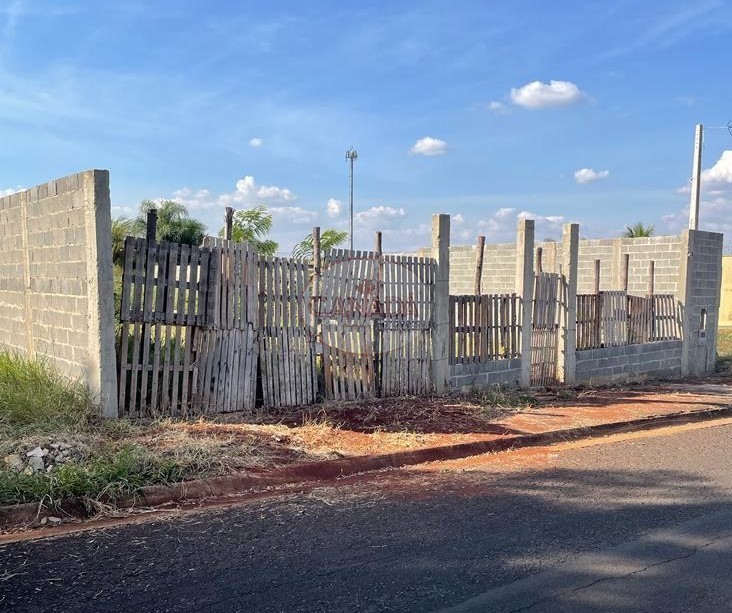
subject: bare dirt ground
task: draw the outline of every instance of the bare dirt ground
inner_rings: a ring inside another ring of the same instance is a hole
[[[212,472],[220,474],[234,470],[265,471],[294,462],[388,453],[593,425],[685,411],[697,411],[731,404],[732,376],[711,382],[659,383],[628,387],[584,390],[542,391],[531,396],[511,394],[487,399],[477,396],[463,396],[448,398],[414,398],[382,399],[302,408],[283,415],[256,419],[238,415],[188,422],[161,421],[143,425],[132,425],[124,434],[124,441],[171,454],[198,452],[212,460]]]

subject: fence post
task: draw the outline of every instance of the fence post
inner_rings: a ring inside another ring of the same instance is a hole
[[[579,225],[575,223],[563,225],[562,250],[562,268],[566,277],[566,296],[565,317],[560,328],[560,344],[558,354],[558,372],[560,380],[567,384],[573,384],[576,379],[576,341],[578,262],[579,236]]]
[[[313,341],[317,341],[317,330],[318,316],[321,305],[320,290],[321,264],[321,252],[320,227],[314,227],[312,232],[313,258],[313,269],[311,289],[311,309],[310,320],[311,332]]]
[[[233,207],[225,207],[225,231],[224,236],[225,240],[231,240],[232,236],[233,221],[234,211]]]
[[[629,269],[629,264],[630,254],[626,252],[623,256],[622,264],[621,281],[623,291],[627,293],[628,289]]]
[[[158,214],[157,209],[152,209],[148,210],[146,221],[146,238],[148,242],[156,242],[157,226],[157,216]]]
[[[432,256],[436,261],[436,273],[434,291],[434,299],[432,329],[432,354],[431,371],[434,388],[437,394],[445,394],[449,389],[449,340],[452,333],[450,329],[449,304],[449,278],[450,268],[449,257],[450,235],[450,216],[446,214],[434,214],[432,218]]]
[[[530,387],[531,377],[532,312],[533,308],[533,293],[535,280],[534,269],[534,233],[535,225],[534,220],[526,219],[520,219],[518,223],[516,245],[516,275],[515,280],[516,292],[520,295],[522,304],[521,327],[521,367],[519,385],[523,388]]]
[[[485,236],[478,236],[476,248],[476,270],[474,288],[474,292],[476,296],[480,296],[481,294],[482,275],[484,256]]]
[[[543,271],[543,247],[536,247],[536,274],[541,274]]]

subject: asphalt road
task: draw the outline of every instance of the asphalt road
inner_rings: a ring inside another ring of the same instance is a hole
[[[0,612],[15,611],[295,611],[400,612],[423,611],[616,611],[732,611],[732,462],[732,426],[723,425],[580,448],[555,449],[543,454],[530,450],[496,461],[446,463],[433,472],[391,471],[372,481],[261,501],[229,509],[188,514],[178,518],[0,546]]]

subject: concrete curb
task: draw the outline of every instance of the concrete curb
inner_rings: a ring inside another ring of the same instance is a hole
[[[295,464],[260,475],[237,474],[179,483],[168,486],[145,486],[137,496],[119,501],[116,506],[120,508],[149,507],[189,500],[211,498],[237,494],[253,489],[318,481],[330,481],[356,474],[420,464],[433,461],[443,461],[534,446],[548,445],[577,440],[724,418],[732,416],[732,406],[696,411],[687,411],[618,422],[613,422],[526,435],[509,436],[504,438],[421,449],[374,456],[364,456]],[[87,516],[82,505],[69,500],[54,510],[39,502],[0,507],[0,529],[36,525],[42,517],[55,516],[82,518]]]

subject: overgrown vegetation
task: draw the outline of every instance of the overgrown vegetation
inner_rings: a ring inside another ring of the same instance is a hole
[[[732,373],[732,328],[721,328],[718,330],[717,351],[717,361],[716,370],[720,373]]]
[[[70,462],[59,467],[51,473],[20,471],[0,466],[0,504],[14,504],[44,500],[53,505],[67,499],[82,500],[89,508],[96,502],[113,502],[121,498],[132,495],[145,485],[174,483],[183,477],[183,469],[175,461],[157,458],[138,446],[126,445],[119,449],[111,449],[82,461]]]
[[[41,358],[33,360],[16,353],[0,350],[0,434],[15,431],[42,432],[58,428],[73,428],[82,427],[88,423],[93,413],[92,399],[88,389],[83,383],[65,378],[45,359]]]
[[[478,388],[473,391],[477,400],[483,407],[494,409],[527,408],[533,406],[536,402],[534,396],[528,392],[516,389],[510,389],[498,386],[487,388]]]

